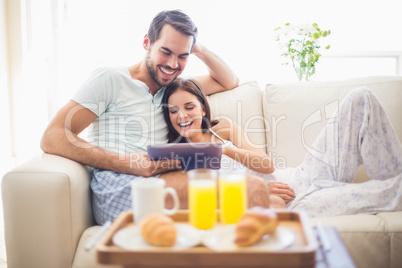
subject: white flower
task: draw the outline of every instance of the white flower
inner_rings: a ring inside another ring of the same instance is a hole
[[[291,46],[291,48],[297,50],[301,51],[303,48],[302,44],[298,42],[293,42]]]

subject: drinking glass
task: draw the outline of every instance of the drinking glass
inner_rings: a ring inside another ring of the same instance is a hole
[[[191,224],[196,228],[204,230],[212,228],[216,224],[217,220],[217,215],[216,211],[217,207],[217,181],[218,173],[216,170],[204,169],[196,169],[188,172],[188,180],[189,210],[189,219]]]
[[[222,171],[222,169],[219,173],[219,194],[220,216],[220,221],[224,224],[232,224],[237,223],[247,208],[247,193],[246,174],[246,170],[232,170]]]

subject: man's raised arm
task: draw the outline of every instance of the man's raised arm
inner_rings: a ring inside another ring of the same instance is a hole
[[[235,73],[231,69],[224,61],[211,51],[202,45],[197,43],[192,50],[192,54],[196,55],[207,67],[209,71],[209,75],[198,77],[196,78],[200,83],[205,94],[208,95],[219,92],[223,91],[230,90],[238,86],[239,80]]]

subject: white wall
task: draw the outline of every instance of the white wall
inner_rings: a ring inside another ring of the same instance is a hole
[[[287,22],[296,23],[317,23],[324,29],[331,29],[332,33],[328,38],[331,48],[328,53],[356,52],[397,51],[402,51],[402,38],[400,28],[402,24],[398,0],[371,1],[357,0],[350,1],[300,0],[283,1],[249,0],[159,1],[149,1],[139,4],[135,1],[127,0],[105,1],[85,0],[83,1],[69,1],[70,15],[69,37],[77,37],[76,41],[68,46],[71,48],[70,62],[79,62],[81,58],[89,60],[92,66],[103,65],[130,65],[142,58],[144,52],[141,43],[150,21],[157,12],[163,9],[181,8],[191,16],[199,28],[199,40],[226,60],[239,75],[242,81],[257,79],[263,83],[296,79],[290,67],[284,68],[281,64],[283,60],[279,58],[280,53],[275,42],[273,29]],[[188,64],[187,73],[196,73],[203,69],[197,64]],[[320,67],[318,63],[316,79],[320,78]],[[76,77],[89,71],[80,69]],[[342,78],[334,74],[334,79]],[[327,52],[323,51],[324,57]]]
[[[157,12],[164,9],[181,9],[191,16],[199,28],[199,41],[221,56],[236,71],[242,82],[255,79],[263,87],[266,83],[292,81],[297,79],[291,67],[283,67],[280,52],[274,40],[273,29],[287,22],[296,23],[318,23],[322,29],[331,29],[332,34],[327,38],[332,47],[328,54],[356,53],[367,52],[368,56],[387,51],[402,51],[402,33],[400,29],[402,22],[398,0],[367,1],[359,0],[348,1],[304,0],[273,1],[263,0],[205,0],[201,1],[181,0],[162,1],[104,0],[0,0],[9,3],[12,8],[7,11],[9,25],[14,35],[9,35],[9,52],[4,54],[4,39],[0,44],[0,57],[11,56],[9,83],[12,89],[12,120],[14,127],[8,131],[14,134],[14,152],[17,156],[34,154],[40,152],[39,141],[46,124],[58,109],[71,98],[90,71],[101,66],[128,66],[136,63],[143,58],[142,39],[148,28],[150,22]],[[317,73],[311,78],[318,80],[335,80],[355,76],[379,74],[395,74],[393,69],[378,67],[375,61],[370,60],[364,63],[366,69],[356,68],[362,62],[358,59],[337,61],[328,57],[323,50],[323,57],[317,65]],[[185,73],[191,75],[205,74],[206,70],[197,58],[191,58]],[[3,60],[0,64],[0,75],[5,74]],[[20,1],[23,10],[21,19],[18,8]],[[0,14],[0,19],[4,19],[4,14]]]

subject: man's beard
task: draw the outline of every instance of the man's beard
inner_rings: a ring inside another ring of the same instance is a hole
[[[155,82],[156,83],[161,87],[165,87],[172,83],[176,78],[176,76],[172,81],[168,82],[159,81],[157,75],[157,70],[152,68],[153,65],[152,62],[150,55],[150,51],[147,53],[146,62],[147,69],[151,77]],[[157,66],[156,68],[158,68]]]

